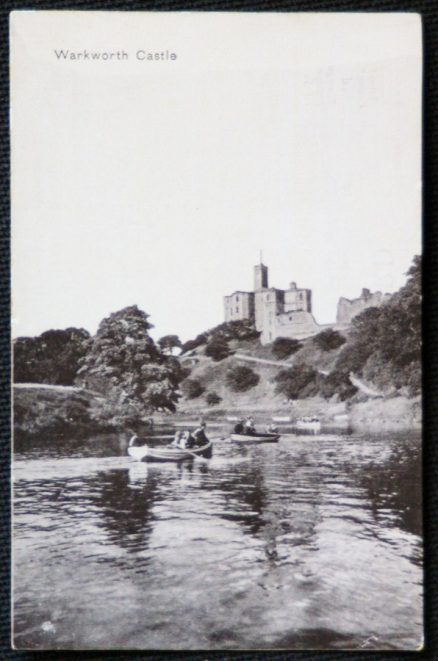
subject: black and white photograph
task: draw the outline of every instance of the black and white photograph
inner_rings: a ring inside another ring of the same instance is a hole
[[[422,21],[416,13],[15,11],[10,15],[13,428],[12,479],[12,646],[17,650],[290,650],[414,651],[423,649],[422,412]]]

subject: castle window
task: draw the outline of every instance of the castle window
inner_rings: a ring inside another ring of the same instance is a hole
[[[290,321],[292,321],[292,315],[290,315],[289,318]]]
[[[240,301],[239,300],[239,296],[237,294],[236,296],[236,302]]]
[[[239,311],[239,306],[238,307],[237,305],[235,310],[237,314]]]

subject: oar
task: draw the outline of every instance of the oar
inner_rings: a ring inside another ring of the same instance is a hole
[[[197,459],[201,459],[202,461],[207,462],[210,460],[206,458],[199,455],[194,452],[192,452],[187,448],[182,448],[184,452],[186,452],[192,456]],[[211,438],[210,440],[212,440]]]

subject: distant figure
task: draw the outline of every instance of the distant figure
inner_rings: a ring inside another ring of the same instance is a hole
[[[177,431],[175,434],[174,439],[171,444],[171,446],[178,447],[185,447],[185,443],[183,446],[182,444],[184,440],[184,435],[183,431]]]
[[[197,429],[193,432],[194,444],[197,447],[201,447],[208,444],[209,440],[206,435],[205,431],[206,427],[206,422],[202,421]]]
[[[244,420],[243,418],[239,420],[234,427],[234,433],[239,434],[245,433],[243,432],[245,431],[244,424]]]
[[[190,449],[194,447],[196,442],[193,434],[189,431],[185,431],[183,435],[182,443],[184,444],[180,447],[183,447],[185,449]]]
[[[246,420],[244,425],[245,429],[245,434],[252,435],[255,433],[255,430],[253,418],[249,416]]]
[[[278,428],[272,423],[266,427],[266,432],[274,434],[278,432]]]

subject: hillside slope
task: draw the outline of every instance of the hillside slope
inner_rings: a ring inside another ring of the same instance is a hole
[[[181,357],[185,367],[190,367],[191,371],[187,379],[199,381],[204,389],[201,396],[191,399],[184,398],[179,402],[178,413],[225,412],[232,413],[264,411],[295,413],[302,415],[327,413],[330,409],[330,415],[345,410],[345,404],[336,402],[329,403],[320,397],[309,398],[292,402],[286,400],[284,396],[275,393],[275,376],[287,365],[293,366],[305,363],[317,370],[328,371],[332,369],[340,350],[322,351],[310,340],[304,341],[301,349],[287,359],[279,359],[273,354],[271,346],[261,346],[258,340],[233,340],[229,344],[234,354],[217,363],[205,355],[205,347],[198,347],[189,357]],[[242,365],[249,367],[260,377],[259,384],[244,392],[233,392],[226,384],[226,375],[229,370]],[[237,356],[246,355],[253,358],[278,362],[278,366],[264,363],[248,362]],[[206,399],[208,394],[214,392],[222,399],[216,406],[208,406]]]

